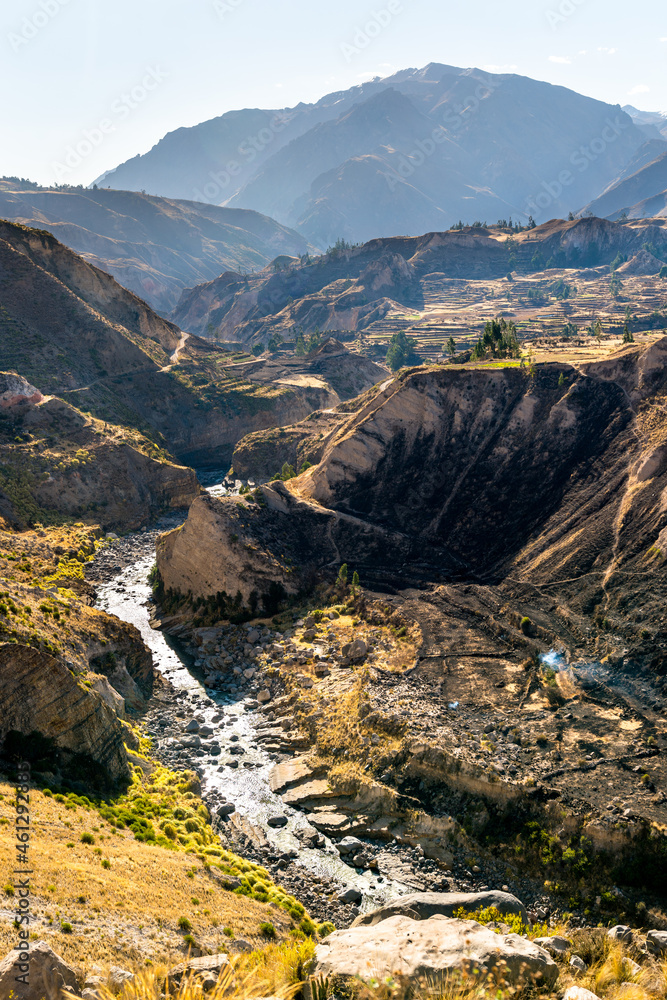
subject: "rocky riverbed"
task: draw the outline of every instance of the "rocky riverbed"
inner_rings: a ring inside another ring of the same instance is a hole
[[[318,818],[286,803],[272,788],[271,777],[277,764],[292,762],[309,747],[308,735],[296,729],[291,715],[296,692],[286,693],[280,666],[291,661],[299,685],[306,691],[316,682],[349,684],[354,675],[350,667],[356,657],[376,659],[389,653],[379,635],[370,635],[352,648],[339,645],[332,631],[326,643],[316,642],[307,621],[296,619],[292,628],[280,632],[264,623],[194,630],[180,622],[157,619],[148,581],[157,536],[178,523],[174,516],[147,531],[110,541],[89,566],[86,575],[97,591],[97,606],[137,626],[150,649],[161,678],[143,721],[144,730],[153,738],[154,757],[172,768],[192,768],[201,778],[203,795],[223,839],[243,855],[266,866],[276,880],[305,904],[314,918],[347,927],[359,914],[387,901],[415,890],[465,891],[506,889],[526,900],[532,915],[541,920],[558,909],[539,881],[523,877],[503,863],[474,857],[466,847],[451,850],[447,862],[426,856],[421,845],[361,831],[357,837],[324,836],[311,821]],[[407,675],[397,679],[401,687],[413,687],[414,709],[419,712],[427,703]],[[314,673],[299,675],[300,659],[304,663],[316,656]],[[387,707],[396,703],[395,685],[387,686]],[[170,635],[153,627],[160,623],[174,634]]]

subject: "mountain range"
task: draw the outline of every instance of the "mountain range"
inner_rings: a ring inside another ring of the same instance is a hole
[[[93,264],[106,271],[165,316],[173,310],[184,288],[207,282],[229,268],[243,271],[261,269],[279,254],[304,254],[309,248],[307,241],[300,235],[256,212],[149,196],[142,192],[70,188],[48,189],[13,178],[0,179],[0,217],[50,232]]]
[[[171,199],[187,199],[262,212],[293,228],[322,248],[342,237],[350,241],[445,230],[458,221],[535,218],[539,222],[580,210],[624,177],[629,167],[634,174],[667,150],[664,117],[604,103],[557,86],[513,74],[499,74],[432,63],[422,69],[410,69],[323,97],[320,101],[285,109],[232,111],[202,124],[169,133],[147,153],[133,158],[103,175],[97,184],[118,189],[142,190]]]

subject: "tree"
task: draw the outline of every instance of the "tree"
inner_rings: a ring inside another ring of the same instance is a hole
[[[297,356],[301,357],[305,356],[307,352],[302,329],[299,331],[296,342],[295,352]]]
[[[634,337],[629,325],[629,322],[626,320],[624,327],[622,340],[624,344],[634,343]]]
[[[454,357],[456,350],[456,345],[454,340],[452,336],[450,336],[446,344],[446,350],[448,354],[449,352],[450,357]]]
[[[411,364],[419,364],[423,361],[416,353],[415,349],[416,343],[415,339],[409,338],[402,330],[391,337],[386,357],[386,362],[392,371],[397,371],[401,368]]]
[[[615,300],[619,298],[622,287],[622,281],[615,272],[610,281],[609,285],[609,289],[611,297]]]
[[[483,335],[473,349],[472,354],[472,360],[480,360],[489,356],[493,358],[519,358],[521,353],[516,326],[513,321],[507,322],[504,317],[499,317],[486,324]]]
[[[561,371],[558,382],[558,387],[560,388],[564,387],[565,383],[565,379],[563,371],[562,373]]]
[[[360,580],[359,575],[357,571],[353,572],[352,585],[352,592],[356,595],[360,588]]]
[[[594,334],[599,343],[602,339],[603,329],[602,324],[600,319],[598,318],[595,324],[594,329]]]
[[[257,357],[261,355],[264,351],[264,344],[260,343],[254,345],[251,352],[253,356]]]

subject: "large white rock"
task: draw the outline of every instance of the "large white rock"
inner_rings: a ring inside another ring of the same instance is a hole
[[[565,992],[563,996],[563,1000],[599,1000],[596,994],[582,987],[576,986],[570,986]]]
[[[76,972],[43,941],[30,943],[26,951],[12,950],[0,964],[0,997],[4,1000],[13,993],[15,1000],[42,1000],[46,997],[59,997],[64,987],[79,996]],[[18,976],[28,978],[28,983],[16,981]]]
[[[335,932],[317,947],[311,976],[333,976],[383,979],[391,974],[407,977],[438,977],[457,970],[491,971],[501,963],[506,963],[505,977],[513,984],[531,978],[550,986],[558,978],[558,968],[547,952],[516,934],[500,935],[474,921],[447,918],[439,914],[424,920],[414,920],[405,916],[392,916],[373,926],[358,926]]]
[[[362,915],[355,920],[352,926],[374,925],[392,916],[403,915],[422,920],[437,914],[452,918],[458,910],[464,909],[467,913],[491,907],[497,908],[501,914],[519,915],[527,927],[528,923],[527,912],[522,902],[512,894],[496,890],[474,893],[451,893],[419,892],[400,897],[380,908]]]

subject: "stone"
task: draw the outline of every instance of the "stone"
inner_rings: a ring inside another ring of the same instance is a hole
[[[359,853],[357,852],[365,846],[363,844],[358,838],[351,836],[343,838],[336,846],[340,855],[347,855],[353,853]]]
[[[667,956],[667,931],[652,930],[648,932],[646,940],[646,946],[649,953],[656,956]]]
[[[76,972],[44,941],[34,942],[30,943],[25,952],[18,949],[12,949],[0,964],[0,997],[9,997],[12,989],[16,1000],[43,1000],[44,996],[56,995],[58,990],[66,988],[79,995]],[[17,983],[15,977],[27,974],[29,978],[29,984]]]
[[[185,728],[185,732],[195,734],[199,733],[200,729],[200,724],[196,719],[192,719]]]
[[[117,966],[111,966],[108,979],[109,985],[112,991],[117,992],[121,990],[126,983],[128,983],[134,979],[134,974]]]
[[[616,925],[608,930],[607,934],[611,939],[627,943],[631,942],[633,938],[633,933],[630,927],[626,925]]]
[[[236,811],[236,806],[232,803],[224,803],[217,808],[216,812],[218,816],[223,818],[229,816]]]
[[[253,629],[248,633],[247,638],[248,643],[253,646],[257,644],[261,638],[260,634],[257,630]]]
[[[262,705],[267,703],[271,701],[271,692],[267,689],[262,689],[257,695],[257,702]]]
[[[215,955],[204,956],[197,958],[193,958],[179,964],[170,969],[166,975],[170,993],[174,994],[178,989],[184,976],[188,975],[199,976],[207,973],[214,977],[217,983],[222,969],[227,967],[231,968],[227,954],[222,953]]]
[[[341,903],[347,904],[352,903],[356,904],[362,901],[362,894],[356,889],[351,887],[338,893],[336,898]]]
[[[341,652],[343,657],[348,659],[351,662],[359,662],[366,658],[368,651],[367,643],[361,639],[355,639],[350,643],[343,645]]]
[[[574,955],[570,958],[569,965],[579,972],[584,973],[587,971],[588,967],[581,957],[576,955]]]
[[[562,1000],[599,1000],[596,994],[582,987],[576,986],[570,986],[563,995]]]
[[[534,943],[551,953],[555,955],[564,955],[573,948],[573,943],[567,939],[556,936],[550,937],[540,937],[534,939]]]
[[[473,893],[451,893],[419,892],[400,897],[377,909],[361,916],[354,922],[353,926],[373,926],[395,915],[405,915],[417,920],[424,920],[439,914],[451,918],[458,910],[463,909],[468,912],[473,912],[481,908],[496,907],[501,914],[518,915],[527,927],[528,917],[524,905],[513,895],[495,890],[485,892]]]
[[[418,921],[406,916],[394,915],[375,925],[353,925],[351,929],[332,932],[316,949],[314,966],[310,974],[316,978],[332,976],[367,979],[371,976],[381,981],[391,974],[412,978],[438,979],[460,970],[477,969],[481,972],[491,972],[502,962],[506,963],[505,976],[512,985],[521,982],[525,978],[538,979],[542,985],[552,986],[558,976],[558,967],[548,953],[528,940],[516,934],[499,935],[474,921],[447,918],[439,913],[426,919]]]
[[[267,822],[269,827],[276,829],[281,828],[287,825],[288,821],[287,817],[283,815],[277,815],[268,818]]]

